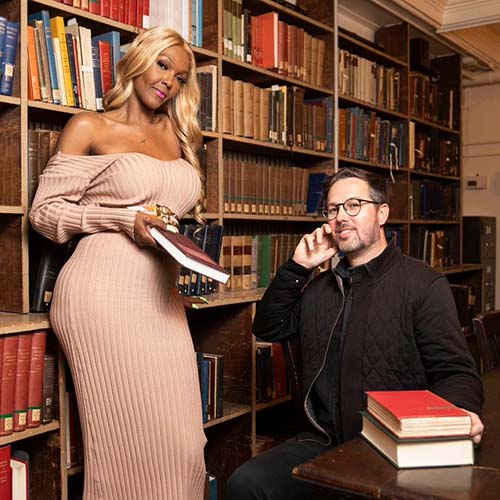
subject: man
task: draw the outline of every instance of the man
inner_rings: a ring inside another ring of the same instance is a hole
[[[301,239],[291,259],[280,269],[261,301],[254,322],[254,334],[265,341],[278,341],[299,335],[303,367],[304,410],[315,432],[298,436],[256,457],[239,468],[228,481],[229,500],[264,499],[270,500],[314,498],[310,484],[291,478],[292,468],[338,444],[357,436],[362,428],[360,412],[364,407],[364,392],[368,390],[395,390],[428,389],[468,411],[471,415],[473,440],[477,445],[481,439],[483,426],[478,415],[483,401],[482,385],[459,325],[451,290],[445,277],[421,261],[405,256],[395,245],[388,245],[384,230],[389,214],[385,179],[361,170],[343,169],[331,179],[325,191],[325,208],[323,212],[328,222]],[[341,251],[343,256],[333,272],[324,272],[308,284],[309,272]]]

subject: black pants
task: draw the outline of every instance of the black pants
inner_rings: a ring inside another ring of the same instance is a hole
[[[292,468],[330,449],[318,443],[298,441],[297,438],[293,438],[257,456],[240,466],[228,479],[226,500],[309,500],[323,498],[336,498],[332,493],[301,480],[294,478],[291,474]]]

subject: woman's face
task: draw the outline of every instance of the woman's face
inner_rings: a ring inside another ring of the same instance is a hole
[[[190,65],[190,60],[186,51],[181,46],[173,46],[166,49],[158,55],[155,61],[145,72],[134,79],[134,91],[138,98],[147,108],[155,110],[159,108],[167,101],[174,98],[179,92],[181,88],[187,81]]]

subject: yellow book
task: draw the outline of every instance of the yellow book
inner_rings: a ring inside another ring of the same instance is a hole
[[[57,16],[50,19],[51,28],[53,37],[58,39],[59,41],[62,63],[66,101],[68,106],[73,106],[75,105],[73,93],[73,86],[71,76],[69,61],[69,57],[67,47],[65,30],[63,17]]]

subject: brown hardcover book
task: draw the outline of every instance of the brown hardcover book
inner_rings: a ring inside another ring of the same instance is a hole
[[[14,405],[16,378],[17,354],[19,337],[16,335],[5,337],[4,343],[1,381],[0,410],[0,436],[11,434],[13,432],[14,412]]]
[[[182,234],[161,229],[153,226],[150,230],[152,236],[166,252],[170,254],[178,263],[191,270],[205,275],[220,282],[225,283],[229,278],[229,274],[217,263],[191,240]]]
[[[51,354],[45,354],[44,359],[43,384],[42,389],[42,423],[47,423],[51,422],[53,418],[54,402],[55,363],[55,356]]]
[[[287,40],[288,30],[287,25],[282,21],[278,21],[278,35],[279,39],[278,50],[279,54],[278,55],[279,62],[278,69],[278,73],[287,76],[288,72],[288,68],[287,57],[288,59],[287,50]]]
[[[248,82],[243,82],[243,133],[244,137],[253,138],[254,128],[254,85]]]
[[[41,422],[42,392],[43,378],[44,359],[46,347],[46,341],[47,331],[38,331],[33,333],[30,364],[30,370],[28,388],[28,413],[26,426],[30,428],[39,426]]]
[[[232,106],[233,114],[233,134],[239,136],[244,136],[244,125],[243,102],[243,81],[239,80],[235,80],[233,83],[233,108]]]
[[[260,89],[260,136],[260,140],[265,141],[269,141],[269,131],[270,127],[269,116],[269,106],[271,91],[268,89]]]
[[[202,164],[204,169],[206,182],[205,184],[206,194],[206,212],[211,213],[218,212],[219,189],[218,188],[218,172],[217,149],[213,144],[204,145],[203,153],[200,157],[204,160]]]
[[[222,76],[222,86],[223,90],[222,101],[222,132],[224,133],[233,134],[233,102],[232,104],[233,96],[232,98],[233,90],[233,81],[228,76]]]
[[[15,387],[14,410],[14,414],[13,431],[21,431],[26,428],[28,403],[28,389],[30,368],[31,352],[32,339],[33,335],[30,332],[19,336],[17,355],[16,380]]]
[[[325,40],[318,39],[318,53],[316,82],[318,86],[324,86],[324,68],[325,50],[326,44]]]

